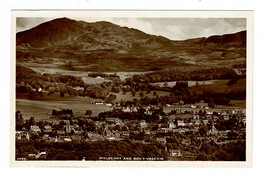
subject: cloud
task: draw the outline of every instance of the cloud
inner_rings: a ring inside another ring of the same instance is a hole
[[[122,26],[126,26],[126,27],[138,29],[146,33],[151,34],[155,34],[153,28],[152,24],[151,23],[147,21],[143,21],[139,20],[136,18],[127,18],[126,20],[124,19],[113,19],[114,23],[119,25]]]
[[[204,37],[208,37],[212,35],[219,35],[238,32],[246,29],[246,19],[236,18],[104,18],[100,18],[90,17],[86,18],[80,17],[74,17],[73,19],[78,20],[82,20],[87,22],[106,21],[111,22],[118,25],[137,29],[149,34],[160,35],[168,38],[172,40],[183,40],[193,38]],[[17,32],[32,28],[44,22],[54,19],[55,18],[17,18]]]
[[[242,19],[228,18],[230,19],[224,18],[173,18],[169,19],[162,19],[154,21],[155,20],[151,20],[151,22],[155,23],[154,26],[155,33],[164,36],[173,40],[181,40],[193,38],[204,37],[208,37],[212,35],[219,35],[238,32],[246,29],[246,19]]]
[[[34,17],[19,17],[17,18],[16,19],[16,32],[18,32],[26,30],[36,26],[44,22],[54,19],[55,18],[50,18]]]

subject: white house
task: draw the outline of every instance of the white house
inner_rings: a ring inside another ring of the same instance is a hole
[[[124,112],[131,112],[130,108],[128,107],[124,108],[121,110]]]
[[[35,125],[31,125],[30,129],[32,130],[30,131],[37,132],[41,132],[41,128],[40,130],[39,126]]]
[[[183,155],[181,153],[180,150],[169,150],[169,155],[172,157],[179,157]]]
[[[168,123],[169,127],[170,128],[176,128],[176,126],[174,122],[170,122]]]
[[[111,103],[107,103],[106,105],[107,107],[111,107],[113,105]]]
[[[183,120],[178,120],[177,123],[178,126],[185,126],[185,124]]]
[[[193,119],[200,119],[199,115],[193,115]]]
[[[45,128],[44,132],[52,132],[52,127],[48,125],[46,125],[45,127],[44,125],[44,130]]]
[[[143,120],[143,121],[140,122],[140,125],[141,129],[144,129],[148,127],[147,123]]]
[[[191,109],[192,107],[193,109],[197,107],[195,105],[191,105]]]

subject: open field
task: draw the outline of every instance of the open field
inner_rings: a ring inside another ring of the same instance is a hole
[[[225,93],[229,86],[227,84],[229,80],[213,80],[213,82],[208,82],[208,83],[196,86],[194,86],[190,87],[190,90],[193,91],[202,91],[206,90],[211,91],[217,93]]]
[[[208,80],[206,81],[187,81],[188,83],[188,87],[192,87],[196,86],[196,82],[198,82],[198,86],[211,85],[224,85],[222,84],[226,85],[227,84],[229,80]],[[170,88],[171,87],[174,87],[176,85],[176,81],[171,81],[173,82],[166,82]],[[159,85],[160,87],[164,87],[164,84],[165,82],[158,82],[154,83],[150,83],[153,85]]]
[[[228,85],[228,81],[230,80],[214,80],[214,82],[209,84],[204,84],[197,86],[190,87],[190,91],[195,91],[200,92],[205,90],[210,91],[216,93],[226,93],[231,92],[231,91],[236,93],[239,92],[246,92],[246,79],[244,78],[239,80],[238,81],[231,85]]]
[[[245,93],[246,91],[246,78],[242,78],[235,82],[234,84],[228,85],[228,82],[231,80],[212,80],[202,81],[198,81],[198,85],[196,85],[196,81],[187,81],[190,92],[194,92],[201,93],[204,91],[207,91],[213,93],[231,93],[229,92],[236,93]],[[171,81],[173,82],[167,82],[168,86],[169,87],[173,87],[176,85],[176,81]],[[164,83],[166,82],[159,82],[155,83],[150,83],[153,85],[159,85],[160,87],[164,87]],[[240,99],[244,99],[246,98],[242,98]]]
[[[60,108],[65,109],[72,109],[75,116],[79,116],[84,115],[86,110],[92,110],[93,113],[92,116],[96,116],[100,113],[106,111],[112,110],[113,108],[105,106],[106,105],[99,105],[91,104],[91,101],[95,100],[88,97],[70,97],[72,98],[66,97],[68,98],[62,98],[57,101],[42,101],[22,99],[16,99],[16,111],[20,110],[23,115],[25,119],[29,119],[30,117],[34,117],[37,121],[50,119],[52,117],[51,113],[53,109],[58,110],[60,110]],[[244,100],[231,100],[231,106],[217,106],[216,108],[212,109],[207,109],[207,111],[214,111],[219,112],[223,110],[228,110],[232,109],[239,110],[244,109],[246,101]],[[198,112],[202,108],[193,108],[189,107],[192,105],[173,105],[169,107],[163,107],[164,113],[168,113],[172,110],[177,108],[181,108],[183,112],[184,111],[186,110],[189,111]],[[194,105],[207,106],[207,103],[199,103]],[[182,118],[189,118],[182,115],[179,116]],[[129,100],[134,98],[131,96],[129,96]]]
[[[22,66],[29,68],[38,73],[42,74],[46,73],[50,74],[54,74],[69,75],[77,77],[82,77],[83,81],[87,84],[98,84],[106,81],[110,81],[110,80],[102,78],[98,78],[88,77],[88,74],[93,72],[88,71],[72,70],[63,69],[58,67],[57,64],[58,62],[56,62],[52,64],[43,64],[39,65],[35,63],[31,62],[21,62],[16,64]],[[115,72],[119,77],[122,81],[133,76],[134,75],[138,75],[148,73],[152,71],[148,71],[146,72]],[[101,73],[107,74],[111,74],[111,72],[103,72]],[[65,64],[61,62],[60,62],[60,63]]]
[[[66,94],[65,93],[65,97],[60,97],[58,93],[55,93],[49,96],[45,92],[43,97],[37,96],[36,100],[27,100],[28,96],[29,95],[23,94],[19,94],[18,99],[16,99],[16,111],[20,110],[26,120],[33,116],[37,121],[40,120],[47,120],[52,117],[51,113],[53,109],[58,110],[60,110],[60,108],[65,109],[72,109],[75,116],[85,115],[86,110],[92,110],[93,114],[91,115],[96,116],[102,112],[112,110],[113,108],[105,106],[106,105],[99,105],[91,104],[91,102],[97,100],[92,98],[86,97],[79,97],[81,96],[74,97],[70,97]],[[129,92],[124,95],[121,93],[114,94],[117,96],[117,101],[120,101],[122,99],[128,101],[126,100],[131,100],[131,101],[135,98],[140,99],[140,97],[139,92],[136,92],[136,96],[134,98]],[[156,91],[159,96],[167,95],[170,93],[161,91]],[[150,97],[154,97],[152,92],[148,94],[144,92],[146,96]]]
[[[81,77],[83,81],[87,84],[98,84],[103,82],[107,82],[110,81],[110,80],[102,78],[96,78],[90,77],[87,75],[91,72],[77,71],[73,71],[61,69],[54,68],[50,68],[30,67],[30,68],[36,72],[43,74],[45,73],[54,74],[69,75],[77,77]]]
[[[80,115],[84,115],[86,110],[92,110],[93,116],[97,116],[101,112],[108,111],[112,109],[111,107],[107,107],[104,105],[95,105],[90,102],[98,100],[87,97],[81,97],[79,96],[75,97],[71,97],[66,94],[65,93],[65,97],[61,97],[57,92],[51,95],[49,95],[45,92],[43,97],[39,96],[36,97],[36,100],[27,100],[29,94],[21,94],[17,95],[16,104],[16,110],[22,111],[21,112],[25,118],[25,119],[29,119],[30,117],[34,116],[36,120],[47,120],[51,117],[51,111],[54,109],[59,110],[60,108],[65,109],[72,109],[74,114],[77,116]],[[216,92],[235,91],[237,92],[242,91],[246,91],[246,79],[240,79],[235,83],[229,86],[227,84],[229,80],[218,80],[200,81],[199,86],[195,86],[197,82],[193,81],[189,81],[189,87],[191,91],[195,91],[200,92],[204,90],[211,90]],[[209,111],[216,111],[246,108],[246,100],[231,100],[231,106],[218,106],[213,109],[209,109]],[[116,95],[116,101],[124,100],[127,101],[133,101],[133,99],[140,99],[139,90],[133,98],[132,93],[128,92],[124,95],[122,92],[118,93],[111,93]],[[185,112],[185,110],[197,112],[201,109],[197,108],[194,109],[190,107],[192,105],[175,105],[170,107],[164,107],[164,112],[167,113],[176,108],[182,108]],[[101,80],[104,81],[104,79],[100,79],[96,78],[88,77],[86,72],[74,72],[73,75],[84,75],[88,83],[97,83]],[[165,96],[170,94],[170,92],[156,91],[158,96]],[[155,97],[152,90],[148,95],[144,90],[144,97],[148,97],[150,98]],[[127,73],[120,73],[124,77],[135,74]],[[194,105],[207,106],[207,103],[200,103]],[[173,85],[174,82],[170,82],[169,86]]]
[[[16,99],[16,111],[20,110],[25,119],[28,119],[33,116],[35,117],[35,120],[47,120],[51,117],[52,117],[51,113],[53,109],[58,110],[60,110],[60,108],[65,109],[72,109],[75,116],[80,116],[85,114],[86,110],[92,110],[93,113],[92,116],[96,116],[101,112],[108,111],[112,109],[113,108],[107,107],[104,105],[95,105],[90,103],[95,99],[92,99],[88,97],[82,97],[76,96],[78,97],[69,97],[61,98],[54,100],[34,100],[20,99]]]
[[[235,83],[231,85],[228,89],[228,91],[238,92],[245,91],[246,91],[246,78],[241,78],[243,79],[240,79]]]
[[[246,100],[230,100],[231,104],[232,105],[240,107],[246,108]]]

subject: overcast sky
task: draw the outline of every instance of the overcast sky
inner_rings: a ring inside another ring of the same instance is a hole
[[[70,18],[77,20],[83,20],[87,22],[108,21],[117,24],[121,26],[126,26],[130,28],[135,28],[140,30],[146,33],[156,35],[160,35],[168,38],[172,40],[181,40],[200,37],[207,37],[213,35],[219,35],[238,32],[246,29],[246,19],[238,18]],[[44,22],[54,19],[55,18],[49,18],[31,17],[29,18],[17,18],[16,25],[16,31],[18,32],[26,30],[36,26]]]

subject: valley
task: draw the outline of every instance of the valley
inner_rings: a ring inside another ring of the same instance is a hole
[[[246,121],[246,30],[234,33],[176,41],[160,36],[151,35],[135,29],[124,27],[103,21],[91,23],[64,18],[59,18],[41,24],[31,29],[16,34],[16,119],[15,123],[16,133],[16,160],[105,160],[109,159],[124,160],[160,160],[245,161]],[[228,157],[222,155],[228,152]],[[235,152],[229,150],[235,148]]]

